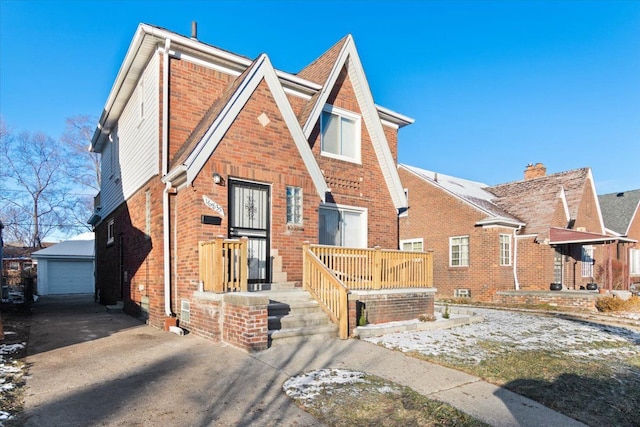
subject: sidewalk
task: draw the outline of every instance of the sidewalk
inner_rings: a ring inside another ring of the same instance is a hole
[[[314,340],[296,345],[275,347],[256,354],[249,354],[229,346],[213,343],[193,335],[179,336],[151,328],[124,314],[107,313],[105,308],[86,299],[44,300],[34,304],[27,362],[30,366],[26,389],[25,412],[28,426],[75,426],[104,425],[249,426],[310,426],[319,424],[313,417],[300,409],[282,391],[282,384],[293,375],[321,368],[338,368],[358,370],[377,375],[410,387],[427,396],[447,402],[467,413],[494,426],[577,426],[581,424],[537,403],[463,373],[409,357],[360,340]]]

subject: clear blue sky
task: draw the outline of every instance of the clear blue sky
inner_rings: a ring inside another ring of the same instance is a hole
[[[253,58],[265,51],[278,69],[296,73],[349,32],[354,36],[376,103],[414,118],[416,122],[400,131],[399,161],[420,167],[489,184],[519,180],[527,163],[543,162],[551,173],[581,167],[592,167],[599,194],[640,188],[640,1],[374,1],[128,1],[0,1],[0,115],[17,130],[43,131],[56,139],[62,134],[67,116],[100,113],[138,23],[145,22],[189,36],[191,20],[197,21],[199,40]]]

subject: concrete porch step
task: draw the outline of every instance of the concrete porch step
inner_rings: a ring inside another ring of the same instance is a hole
[[[310,327],[292,328],[269,331],[269,341],[271,346],[275,345],[290,344],[311,339],[321,339],[334,338],[338,337],[338,326],[332,323],[331,324],[321,325]]]
[[[326,325],[331,323],[327,315],[323,312],[313,312],[304,314],[291,316],[286,316],[270,315],[268,318],[268,324],[269,330],[292,329],[310,326]]]
[[[259,283],[249,284],[248,287],[249,291],[253,292],[268,291],[283,291],[297,289],[302,289],[297,287],[296,289],[295,282],[275,282],[273,283]]]
[[[313,299],[309,293],[301,288],[295,288],[286,290],[272,291],[267,293],[270,299],[268,310],[269,345],[295,342],[295,341],[319,338],[332,338],[338,336],[338,326],[332,323],[329,317],[320,306],[318,302]]]

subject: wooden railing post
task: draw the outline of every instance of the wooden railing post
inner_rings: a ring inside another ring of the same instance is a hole
[[[374,270],[373,273],[373,289],[381,289],[382,285],[382,276],[381,253],[381,248],[375,245],[373,255],[374,256],[373,263]]]
[[[224,271],[223,267],[225,258],[225,254],[223,252],[223,238],[219,236],[213,239],[213,249],[211,254],[213,263],[213,292],[220,293],[225,292],[226,290],[225,282],[223,273]]]
[[[242,292],[248,292],[248,237],[244,236],[241,237],[240,252],[240,268],[238,273],[240,276],[240,288]]]
[[[303,258],[303,276],[302,278],[303,288],[306,283],[309,283],[310,278],[309,275],[310,274],[308,265],[307,264],[307,253],[309,250],[310,242],[308,241],[304,241],[302,246]]]

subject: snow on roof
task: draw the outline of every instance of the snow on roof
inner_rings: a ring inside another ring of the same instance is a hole
[[[491,218],[498,218],[510,221],[521,222],[518,218],[508,212],[495,204],[496,196],[485,189],[489,188],[486,184],[447,175],[437,172],[427,170],[404,164],[399,165],[423,179],[428,181],[472,205],[484,212]]]
[[[70,239],[41,250],[37,251],[32,254],[32,258],[64,258],[77,259],[81,258],[94,259],[94,232],[89,232],[74,237]]]

